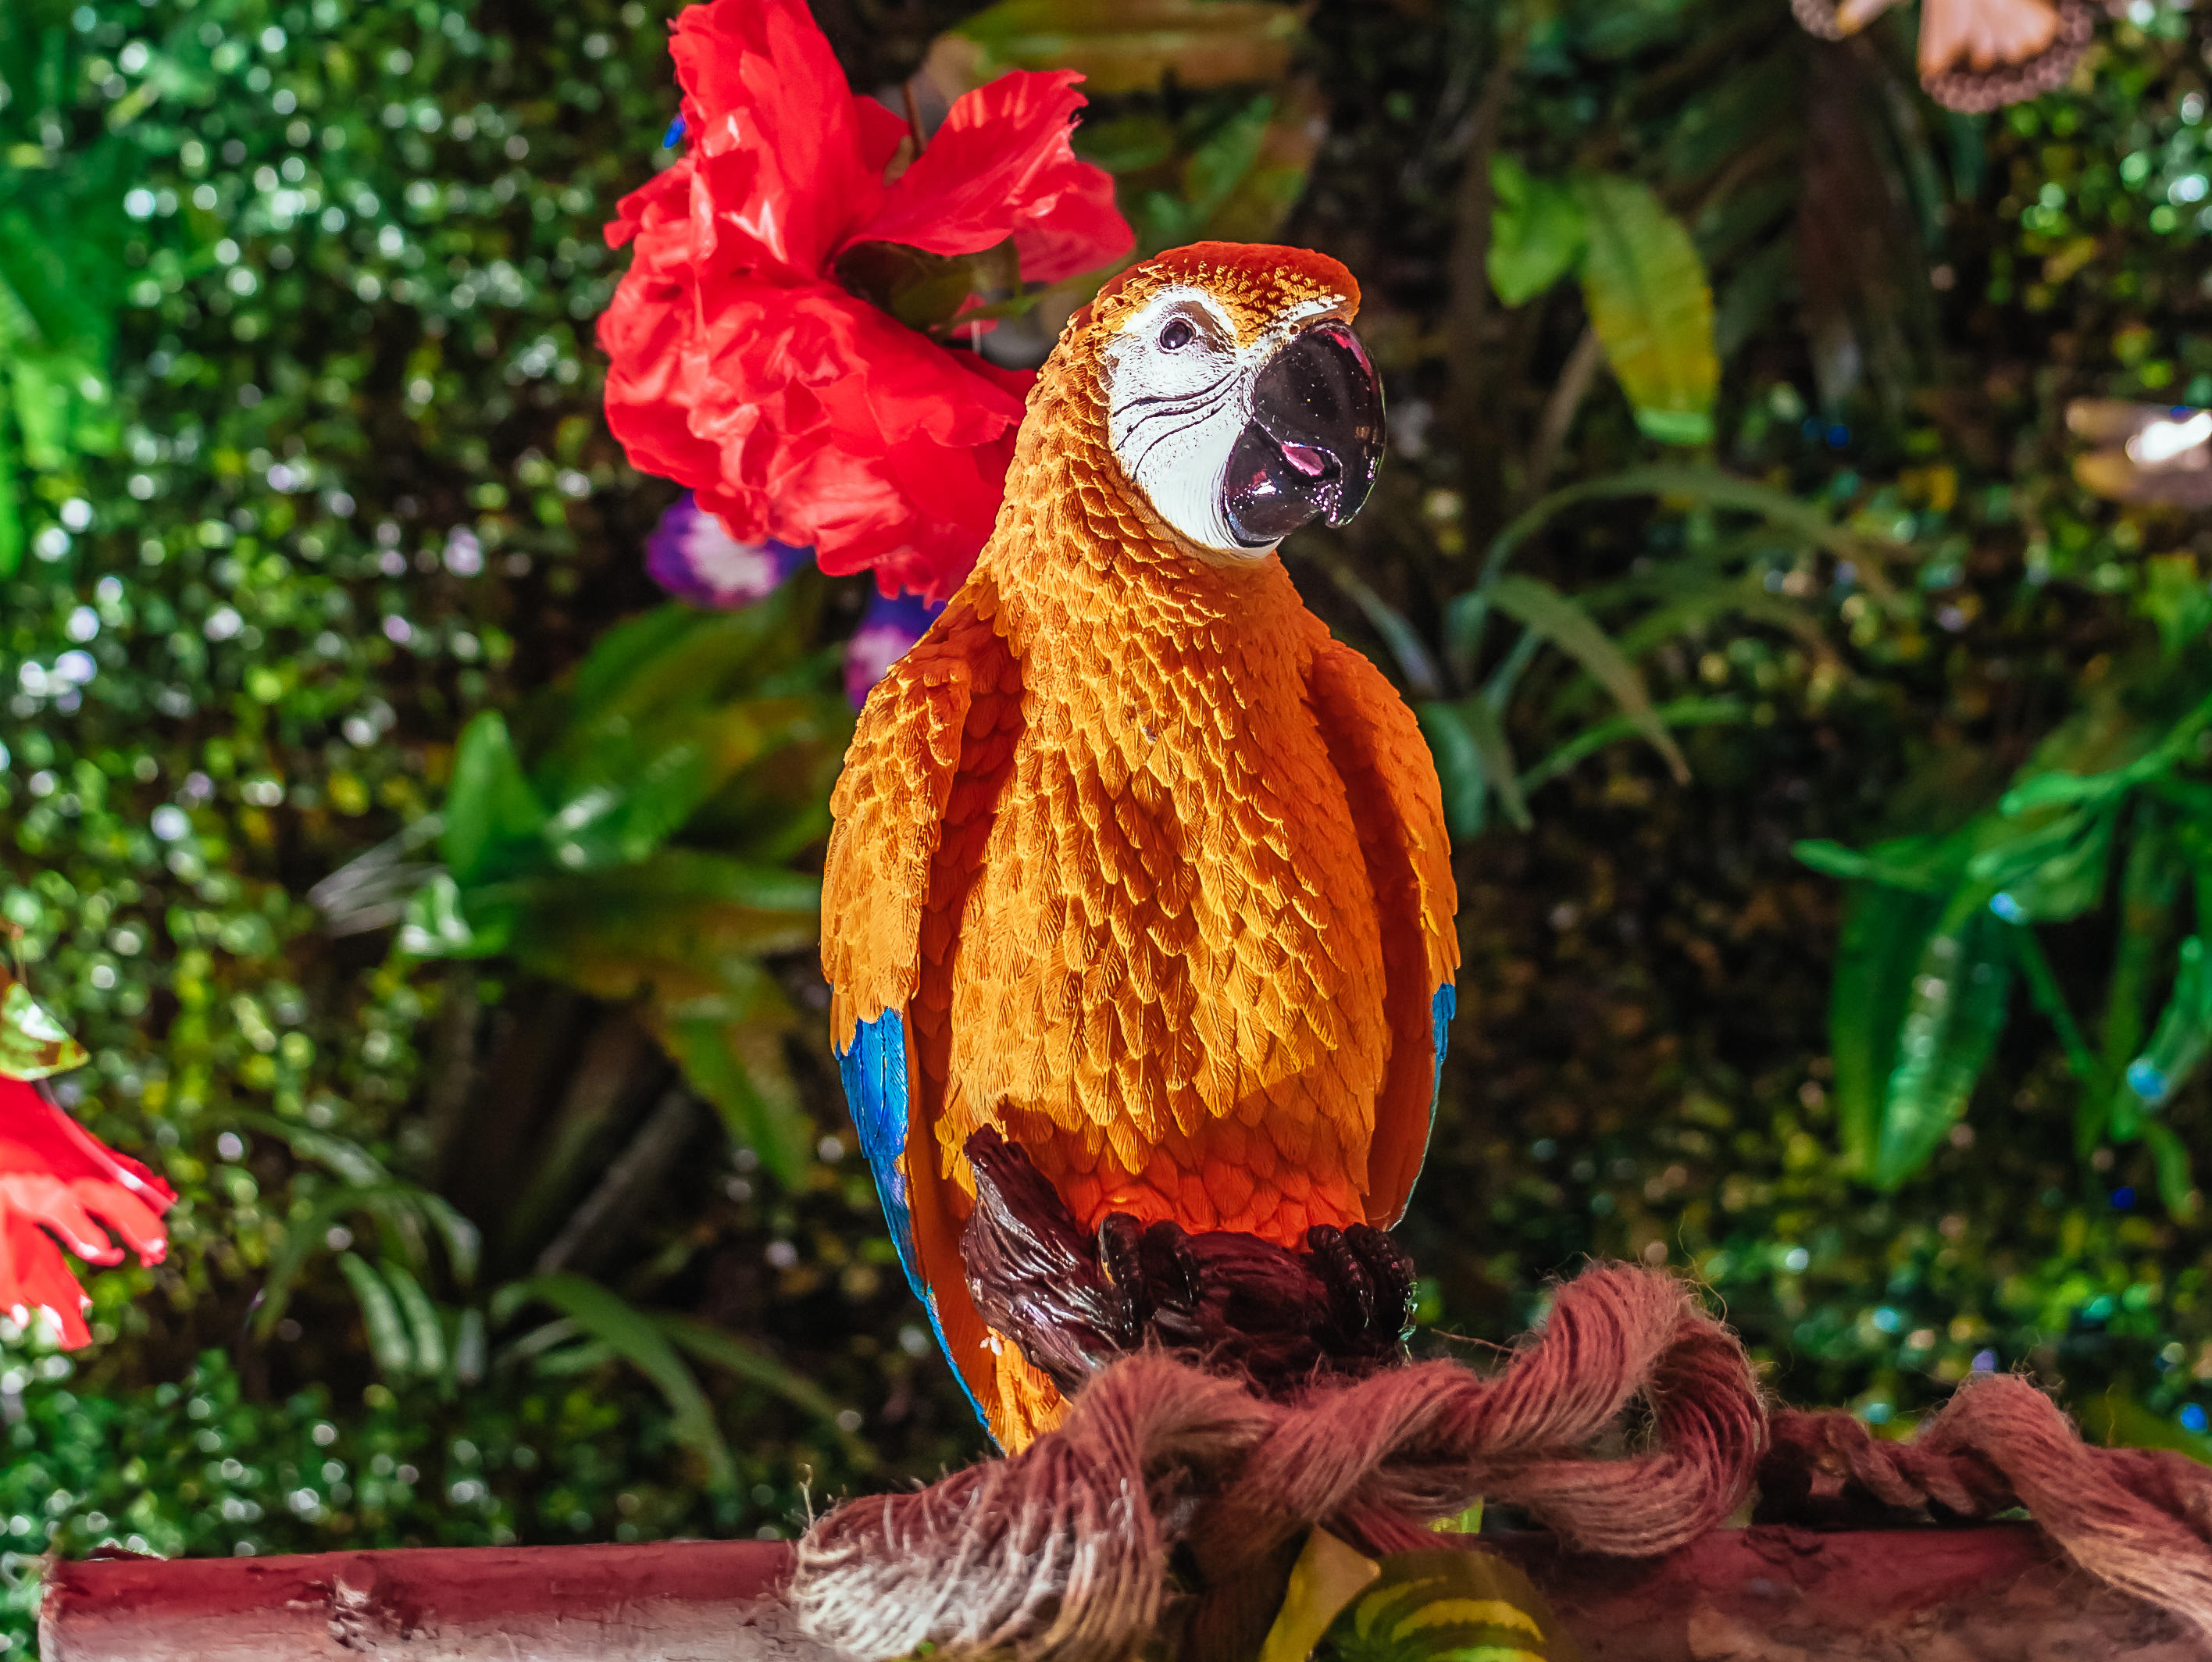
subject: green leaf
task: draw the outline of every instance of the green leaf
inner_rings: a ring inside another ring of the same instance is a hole
[[[2212,593],[2199,570],[2196,555],[2187,551],[2149,557],[2142,561],[2143,583],[2138,608],[2157,625],[2165,656],[2175,659],[2212,628]]]
[[[527,1302],[545,1303],[574,1321],[580,1331],[608,1346],[615,1355],[645,1374],[659,1388],[672,1412],[673,1434],[706,1461],[712,1489],[726,1492],[735,1487],[736,1468],[708,1398],[668,1337],[653,1320],[600,1284],[582,1276],[559,1274],[531,1278],[502,1287],[495,1301],[495,1319],[506,1319]]]
[[[1942,901],[1910,890],[1868,882],[1856,887],[1848,898],[1831,986],[1829,1030],[1834,1071],[1834,1098],[1843,1150],[1854,1169],[1864,1176],[1875,1170],[1888,1085],[1896,1061],[1899,1035],[1911,990],[1911,977],[1929,937],[1942,913]]]
[[[1600,174],[1578,180],[1577,189],[1589,230],[1589,246],[1581,268],[1589,317],[1643,431],[1662,442],[1690,446],[1711,442],[1718,374],[1711,290],[1689,233],[1646,185],[1617,175]]]
[[[1637,735],[1641,730],[1632,719],[1623,713],[1596,722],[1565,741],[1523,774],[1520,782],[1524,795],[1532,795],[1540,787],[1610,744]],[[1730,698],[1688,697],[1655,706],[1654,715],[1667,728],[1741,724],[1751,719],[1751,711],[1742,701]]]
[[[381,1266],[384,1277],[405,1321],[414,1372],[433,1379],[444,1375],[447,1364],[447,1349],[442,1325],[437,1310],[415,1277],[403,1265],[387,1261]]]
[[[2129,770],[2122,769],[2086,776],[2063,771],[2039,774],[2011,788],[1999,804],[1999,812],[2008,816],[2022,815],[2040,808],[2098,801],[2126,788],[2132,781],[2124,776]]]
[[[729,1021],[710,1016],[672,1018],[658,1027],[662,1044],[693,1088],[716,1109],[733,1142],[754,1149],[770,1174],[788,1187],[801,1184],[817,1133],[782,1055],[784,1035],[794,1023]]]
[[[1826,840],[1805,840],[1792,845],[1795,856],[1813,869],[1847,880],[1863,881],[1929,896],[1948,895],[1958,884],[1967,858],[1964,841],[1957,836],[1914,836],[1891,840],[1862,852]]]
[[[402,1376],[413,1372],[416,1359],[406,1323],[397,1299],[374,1268],[359,1254],[348,1251],[339,1255],[338,1265],[355,1294],[374,1360],[380,1370],[389,1376]]]
[[[2171,1450],[2203,1464],[2212,1464],[2212,1437],[2191,1432],[2144,1406],[2121,1387],[2114,1386],[2098,1395],[2078,1398],[2072,1404],[2086,1441],[2108,1447]]]
[[[749,1009],[760,991],[757,961],[763,955],[805,949],[815,944],[818,928],[819,882],[807,876],[682,848],[666,848],[647,861],[577,877],[543,879],[483,893],[471,906],[495,903],[513,908],[516,920],[510,943],[513,956],[528,967],[611,1001],[649,996],[662,1006],[684,1005],[708,996],[726,996]]]
[[[937,330],[962,316],[980,319],[983,313],[962,313],[969,298],[1019,290],[1021,283],[1019,264],[1011,239],[991,248],[960,255],[942,255],[893,242],[864,241],[854,245],[836,258],[836,273],[841,284],[914,329]]]
[[[2061,815],[2043,824],[2008,836],[1977,853],[1966,869],[1970,880],[2001,886],[1991,904],[1999,914],[2012,921],[2058,922],[2069,920],[2099,906],[2105,890],[2117,819],[2113,810]]]
[[[1589,230],[1581,203],[1572,188],[1532,177],[1510,155],[1501,150],[1492,155],[1491,173],[1493,207],[1486,268],[1493,290],[1504,306],[1516,306],[1546,291],[1572,269],[1588,245]]]
[[[1490,584],[1522,545],[1565,509],[1589,501],[1639,495],[1676,497],[1701,506],[1751,513],[1805,546],[1820,548],[1843,560],[1863,557],[1863,540],[1858,533],[1833,523],[1820,509],[1773,487],[1710,468],[1674,465],[1653,465],[1631,469],[1561,488],[1537,500],[1500,531],[1486,552],[1482,583]],[[1460,627],[1471,595],[1455,604],[1454,630]]]
[[[1518,574],[1506,574],[1488,586],[1491,603],[1571,656],[1611,694],[1635,729],[1660,751],[1678,780],[1686,780],[1689,772],[1679,748],[1656,714],[1641,674],[1577,602],[1540,580]]]
[[[1870,1178],[1880,1187],[1893,1188],[1925,1164],[1964,1112],[2006,1022],[2013,967],[2007,925],[1989,911],[1987,891],[1972,888],[1953,897],[1918,955],[1896,1043],[1897,1060],[1889,1077]]]
[[[1276,79],[1285,71],[1293,49],[1304,39],[1304,8],[1253,0],[1003,0],[960,22],[950,40],[932,50],[931,70],[947,69],[951,84],[963,88],[984,84],[1010,69],[1080,70],[1091,96],[1157,91],[1170,76],[1178,88],[1192,89]],[[965,51],[945,50],[956,39]]]
[[[1458,705],[1441,701],[1425,701],[1415,707],[1417,719],[1439,774],[1447,829],[1454,839],[1471,839],[1480,834],[1485,826],[1489,777],[1480,749]]]
[[[504,949],[511,938],[514,920],[513,910],[486,907],[487,926],[479,930],[468,915],[459,888],[449,873],[439,870],[408,899],[399,937],[401,949],[417,957],[469,959],[492,955]]]
[[[27,541],[21,511],[21,484],[13,442],[8,433],[7,403],[4,395],[0,395],[0,580],[14,576],[20,567]]]
[[[1511,748],[1494,707],[1480,694],[1454,702],[1427,701],[1416,706],[1417,719],[1435,756],[1443,789],[1447,826],[1454,837],[1470,838],[1480,834],[1486,825],[1487,793],[1494,789],[1510,822],[1524,830],[1532,823],[1519,780]]]
[[[670,1313],[655,1316],[655,1322],[678,1346],[697,1359],[770,1391],[819,1421],[842,1441],[848,1455],[865,1468],[877,1464],[876,1455],[865,1441],[840,1423],[841,1407],[810,1380],[742,1337],[691,1317]]]
[[[439,852],[457,884],[469,885],[486,879],[520,855],[526,860],[537,852],[548,812],[532,792],[503,716],[495,710],[480,712],[464,730],[456,748],[453,776],[441,816]]]
[[[0,1076],[26,1082],[47,1077],[82,1066],[88,1058],[86,1051],[31,996],[21,981],[9,981],[0,998]]]
[[[2199,1204],[2192,1171],[2192,1158],[2187,1145],[2172,1126],[2160,1119],[2144,1121],[2141,1134],[2153,1157],[2155,1177],[2161,1202],[2172,1216],[2185,1220],[2194,1216]]]
[[[476,1228],[446,1201],[413,1184],[387,1178],[370,1183],[348,1183],[318,1191],[305,1212],[285,1218],[283,1239],[270,1257],[259,1307],[252,1318],[255,1335],[265,1340],[281,1320],[308,1257],[325,1246],[331,1227],[343,1218],[364,1213],[381,1220],[419,1253],[426,1253],[423,1227],[426,1222],[443,1237],[452,1272],[459,1282],[471,1280],[477,1267],[478,1247]]]
[[[2212,967],[2208,967],[2205,943],[2194,934],[2181,942],[2173,986],[2148,1045],[2126,1069],[2124,1088],[2143,1105],[2156,1109],[2197,1071],[2212,1045]]]

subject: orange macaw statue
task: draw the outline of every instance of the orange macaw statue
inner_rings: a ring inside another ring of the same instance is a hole
[[[1337,261],[1288,247],[1200,243],[1133,266],[1072,319],[1032,391],[995,529],[965,587],[868,699],[836,790],[823,892],[823,954],[845,1089],[903,1262],[963,1381],[1000,1443],[1014,1450],[1059,1422],[1058,1386],[981,1316],[963,1277],[960,1238],[975,1191],[965,1142],[988,1126],[1024,1152],[1086,1231],[1116,1213],[1299,1246],[1310,1226],[1390,1225],[1402,1210],[1427,1145],[1456,966],[1455,896],[1437,773],[1412,714],[1382,674],[1304,608],[1274,550],[1283,535],[1318,515],[1342,525],[1366,497],[1382,449],[1381,383],[1350,329],[1359,290]]]

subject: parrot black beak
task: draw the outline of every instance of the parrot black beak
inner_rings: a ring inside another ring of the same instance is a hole
[[[1240,543],[1251,548],[1267,548],[1318,515],[1332,526],[1343,525],[1358,512],[1371,489],[1385,441],[1381,379],[1355,337],[1341,321],[1330,319],[1296,334],[1270,357],[1254,384],[1251,418],[1231,452],[1222,484],[1225,522]]]

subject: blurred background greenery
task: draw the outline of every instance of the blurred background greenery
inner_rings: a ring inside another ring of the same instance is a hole
[[[599,227],[655,166],[675,104],[661,5],[599,0],[10,0],[0,40],[0,899],[38,992],[94,1052],[64,1099],[179,1189],[168,1262],[93,1274],[96,1345],[72,1356],[5,1329],[0,1513],[10,1645],[28,1645],[38,1554],[115,1544],[169,1554],[795,1532],[811,1504],[970,1459],[983,1443],[901,1279],[827,1059],[811,887],[846,722],[836,664],[867,585],[804,573],[752,611],[696,615],[659,602],[641,548],[674,489],[627,468],[600,422],[592,325],[618,271]],[[2198,519],[2077,483],[2064,412],[2083,396],[2212,404],[2205,41],[2190,11],[2132,0],[2062,91],[1987,117],[1949,113],[1914,84],[1909,15],[1841,44],[1813,39],[1775,0],[1407,0],[1298,9],[1252,0],[822,1],[816,9],[858,88],[943,100],[1009,65],[1087,69],[1095,101],[1078,147],[1113,170],[1145,247],[1221,234],[1322,246],[1353,267],[1392,405],[1393,458],[1363,515],[1285,549],[1301,590],[1418,703],[1447,784],[1468,957],[1434,1149],[1403,1235],[1422,1268],[1421,1346],[1508,1339],[1588,1254],[1672,1264],[1708,1282],[1786,1394],[1899,1429],[1973,1368],[2031,1368],[2103,1435],[2212,1452],[2201,1058],[2212,1037],[2209,540]],[[1002,331],[1005,352],[1042,354],[1052,306]]]

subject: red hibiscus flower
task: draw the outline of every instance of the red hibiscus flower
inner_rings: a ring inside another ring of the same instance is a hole
[[[61,1247],[102,1266],[120,1263],[125,1253],[108,1236],[112,1229],[147,1265],[161,1260],[167,1243],[160,1215],[177,1197],[144,1166],[108,1148],[25,1081],[0,1077],[0,1307],[26,1322],[33,1311],[50,1310],[59,1323],[63,1344],[78,1348],[92,1338],[82,1313],[90,1303],[64,1258]]]
[[[1000,368],[912,325],[950,319],[971,303],[970,269],[952,262],[989,252],[1022,282],[1052,282],[1109,263],[1133,246],[1133,232],[1113,208],[1111,179],[1071,152],[1075,73],[1014,72],[961,98],[919,157],[886,184],[908,127],[875,100],[854,95],[802,0],[714,0],[681,13],[672,39],[690,148],[676,165],[623,200],[606,233],[611,246],[635,243],[634,261],[600,323],[610,425],[636,465],[687,484],[739,543],[812,545],[825,572],[875,571],[884,594],[905,589],[941,600],[963,579],[994,520],[1030,373]]]

